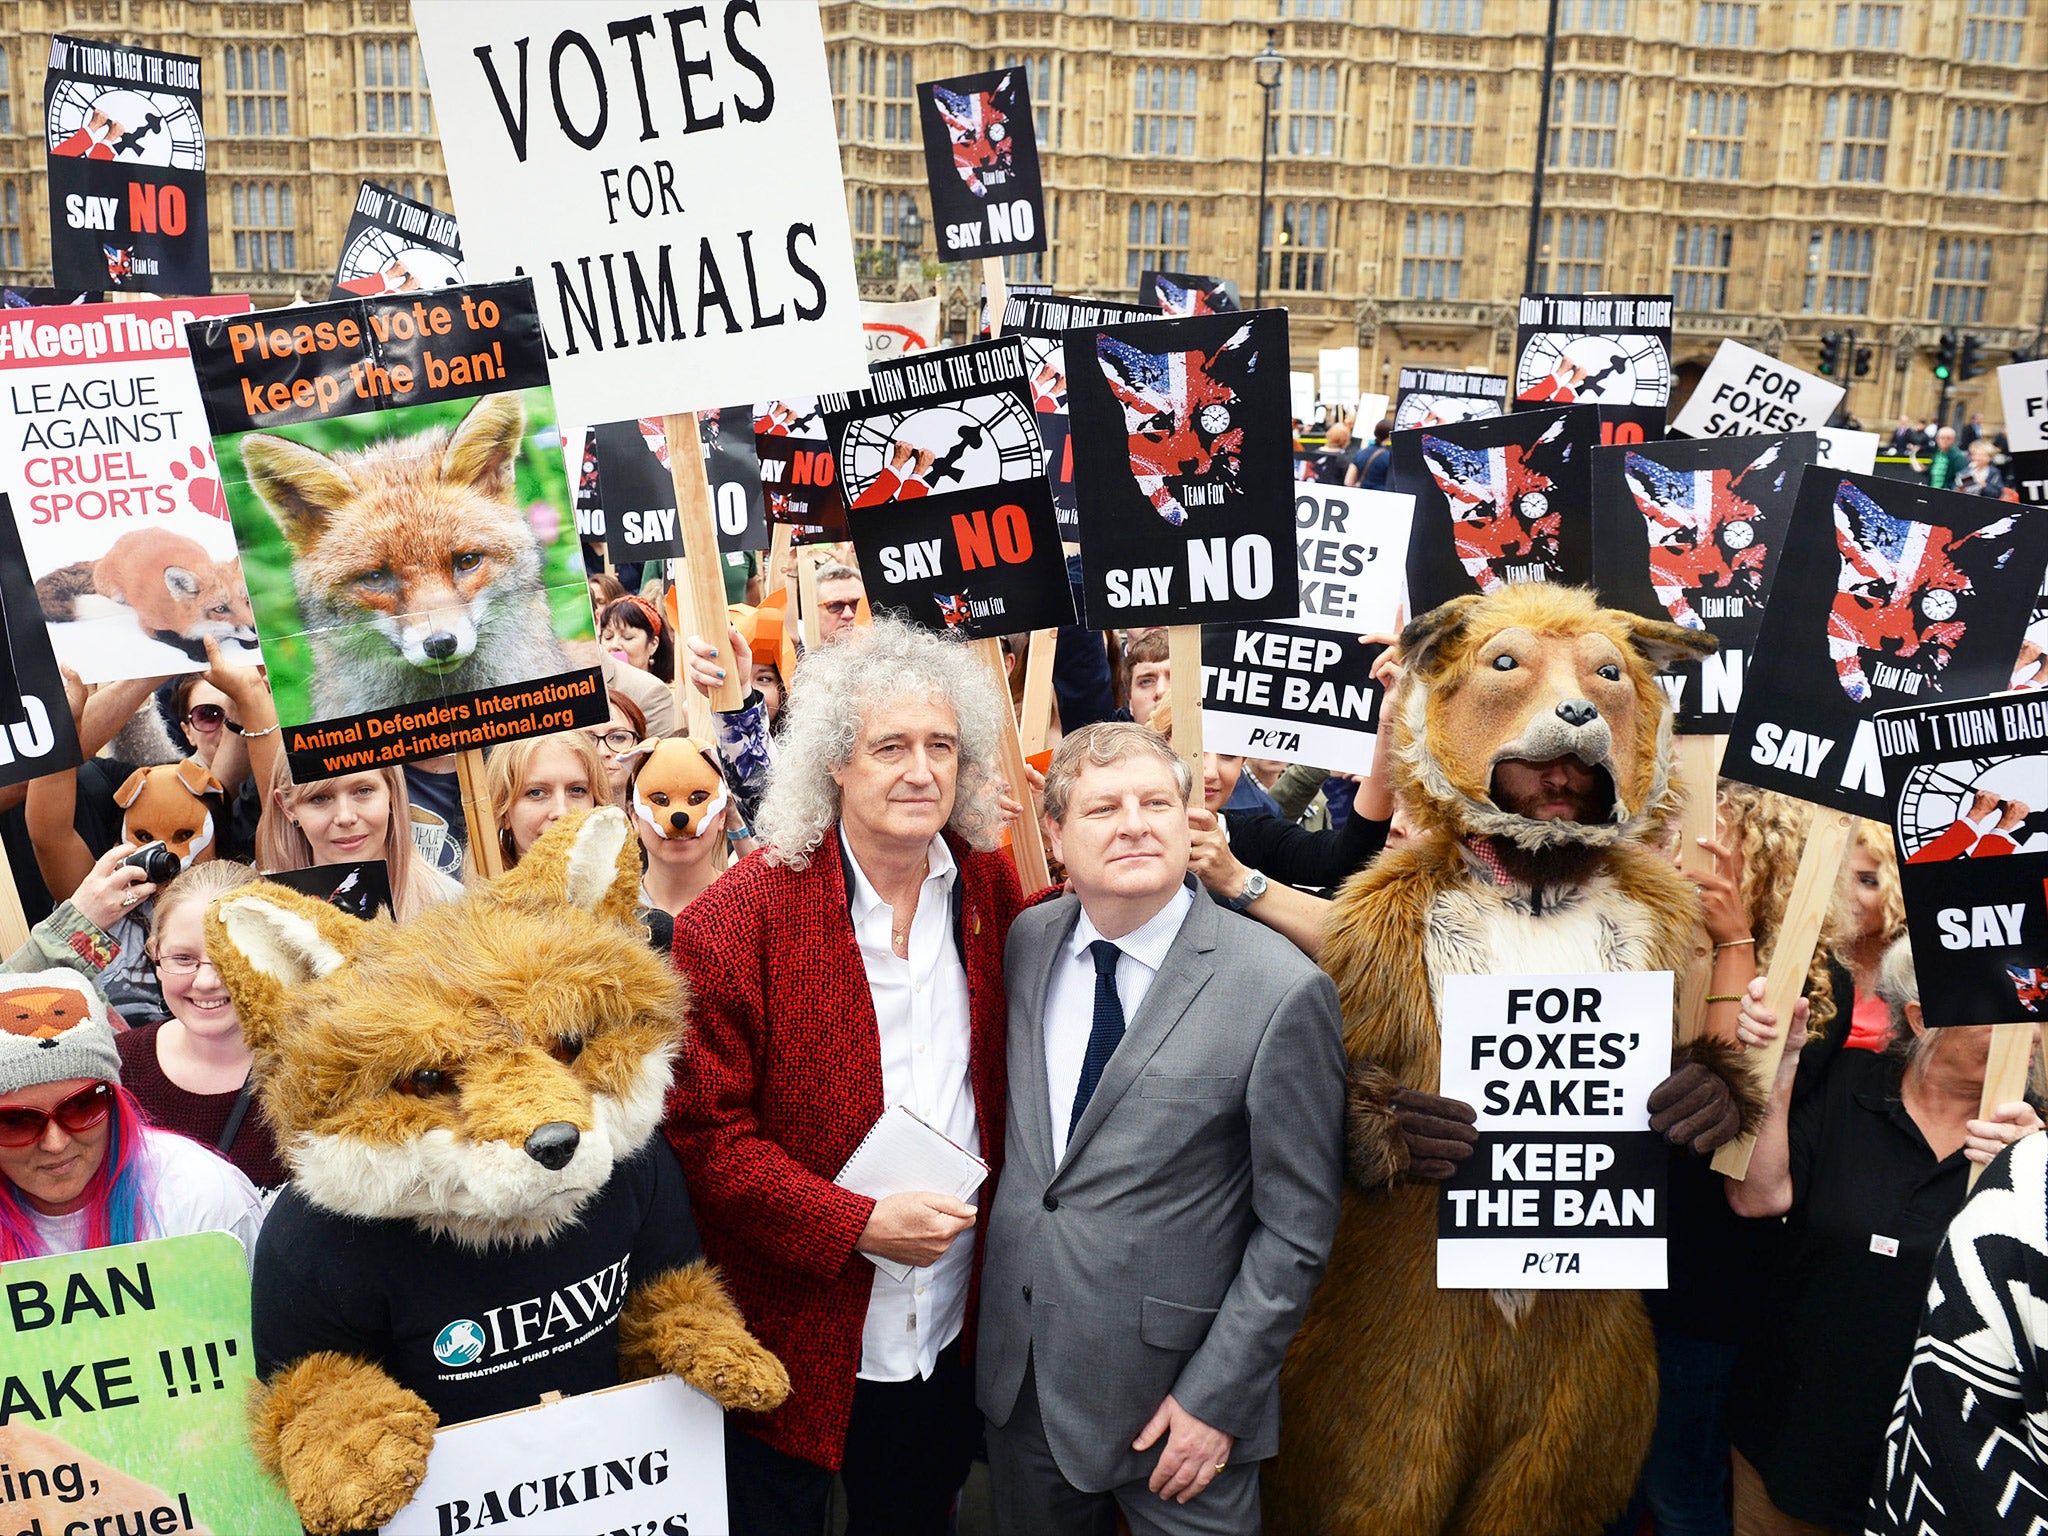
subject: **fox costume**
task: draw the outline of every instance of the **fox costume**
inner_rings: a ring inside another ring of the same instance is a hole
[[[1650,1321],[1635,1291],[1447,1291],[1436,1286],[1437,1185],[1453,1166],[1436,1136],[1469,1131],[1469,1110],[1434,1097],[1439,1071],[1438,1001],[1447,975],[1685,969],[1696,924],[1696,892],[1654,843],[1672,820],[1671,713],[1655,678],[1660,665],[1712,650],[1712,639],[1678,626],[1602,609],[1585,590],[1533,582],[1454,600],[1415,620],[1401,639],[1406,675],[1392,703],[1395,786],[1420,835],[1345,885],[1332,909],[1323,962],[1339,986],[1351,1071],[1345,1203],[1328,1270],[1283,1369],[1280,1453],[1266,1474],[1267,1529],[1289,1536],[1596,1536],[1629,1499],[1656,1420],[1657,1370]],[[1762,1111],[1730,1048],[1699,1042],[1673,1050],[1677,1071],[1651,1095],[1652,1126],[1697,1152],[1712,1150]],[[1495,804],[1492,773],[1503,760],[1548,762],[1569,753],[1596,770],[1603,807],[1576,821],[1527,819]]]
[[[314,1536],[378,1527],[406,1504],[421,1479],[437,1425],[531,1405],[547,1390],[582,1392],[670,1370],[730,1408],[766,1411],[782,1403],[789,1381],[780,1363],[755,1341],[699,1253],[678,1166],[656,1131],[682,1036],[683,984],[633,924],[639,848],[622,812],[611,808],[559,822],[506,877],[397,926],[386,916],[368,924],[273,884],[242,888],[207,914],[207,943],[254,1051],[261,1098],[294,1179],[270,1214],[253,1263],[258,1386],[251,1401],[252,1441]]]

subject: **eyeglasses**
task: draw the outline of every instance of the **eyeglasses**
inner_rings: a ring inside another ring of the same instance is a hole
[[[623,754],[638,744],[639,736],[627,727],[602,731],[592,730],[586,732],[595,744],[603,750],[615,756]]]
[[[155,968],[160,975],[185,976],[195,974],[200,967],[211,963],[208,956],[175,953],[158,955],[155,959]]]
[[[857,614],[860,600],[846,600],[824,601],[819,605],[823,611],[842,618],[851,618]]]
[[[30,1146],[41,1140],[50,1121],[54,1120],[68,1133],[76,1135],[94,1128],[107,1119],[116,1100],[111,1084],[99,1082],[65,1099],[49,1111],[18,1105],[0,1106],[0,1147],[19,1148]]]
[[[201,704],[192,707],[181,719],[181,723],[190,724],[203,729],[217,729],[223,727],[237,735],[247,734],[240,723],[229,720],[223,707],[215,704]]]

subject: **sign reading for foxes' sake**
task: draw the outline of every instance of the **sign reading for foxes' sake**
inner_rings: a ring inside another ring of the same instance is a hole
[[[455,215],[366,181],[359,186],[354,214],[346,231],[331,298],[372,297],[462,285],[467,281]]]
[[[461,128],[442,143],[472,276],[506,280],[524,272],[535,284],[554,386],[571,421],[611,421],[865,384],[865,350],[818,6],[733,0],[669,9],[622,0],[415,0],[411,14],[431,73],[437,117]]]
[[[1594,584],[1609,605],[1713,634],[1720,648],[1702,660],[1680,662],[1658,679],[1672,702],[1680,733],[1725,734],[1741,701],[1744,678],[1788,531],[1802,473],[1818,451],[1812,433],[1651,443],[1593,450]]]
[[[871,369],[872,387],[859,395],[823,399],[852,535],[871,606],[898,609],[924,628],[956,631],[974,639],[1073,623],[1071,591],[1027,381],[1028,360],[1022,339],[1007,337],[895,361]]]
[[[645,417],[632,422],[602,424],[592,430],[607,531],[607,549],[616,562],[635,562],[683,556],[669,450],[661,418]],[[699,431],[720,551],[733,552],[765,549],[769,543],[764,515],[759,459],[754,446],[752,408],[742,406],[698,413]]]
[[[1287,390],[1288,341],[1285,310],[1266,310],[1073,329],[1064,342],[1088,623],[1095,627],[1226,622],[1295,617],[1300,602],[1293,543],[1292,439]]]
[[[1515,410],[1522,411],[1577,404],[1598,406],[1602,444],[1626,444],[1663,438],[1671,383],[1671,342],[1673,299],[1671,295],[1583,295],[1523,294],[1519,304],[1516,362],[1513,374]]]
[[[941,260],[958,260],[1046,250],[1047,246],[1039,165],[1027,72],[1021,65],[917,86],[934,236]]]
[[[1660,1289],[1666,1285],[1666,1144],[1649,1126],[1648,1096],[1671,1071],[1672,973],[1664,972],[1565,975],[1477,975],[1446,978],[1441,1007],[1441,1094],[1470,1104],[1477,1112],[1478,1146],[1440,1188],[1437,1275],[1439,1288]]]
[[[292,772],[302,781],[601,723],[609,710],[599,668],[573,662],[566,644],[592,640],[592,614],[532,286],[523,281],[440,290],[427,297],[352,300],[201,323],[188,332]]]
[[[1047,454],[1048,473],[1063,538],[1076,541],[1078,534],[1064,333],[1071,328],[1154,318],[1156,312],[1140,306],[1043,294],[1023,294],[1012,288],[1005,307],[1003,334],[1021,336],[1025,345],[1032,405]]]
[[[2048,448],[2048,359],[2033,360],[2001,366],[1997,371],[2009,447],[2014,453]]]
[[[200,295],[211,293],[205,180],[206,142],[201,109],[201,59],[59,34],[51,42],[44,97],[54,283],[60,287]]]
[[[2048,526],[2011,504],[1931,489],[1883,477],[1844,474],[1813,467],[1803,473],[1780,565],[1800,578],[1775,584],[1754,646],[1720,772],[1728,777],[1876,821],[1892,814],[1875,717],[1880,710],[1972,697],[2008,687],[2048,560]]]
[[[1844,397],[1845,388],[1726,337],[1672,425],[1673,432],[1695,438],[1784,433],[1825,426]]]

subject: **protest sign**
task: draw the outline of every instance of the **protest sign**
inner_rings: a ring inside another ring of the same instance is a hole
[[[562,431],[565,468],[572,490],[576,525],[579,536],[585,541],[603,541],[606,536],[595,436],[591,429],[583,427],[563,427]]]
[[[1425,612],[1452,597],[1525,581],[1583,584],[1591,579],[1593,530],[1590,509],[1591,452],[1601,428],[1596,411],[1589,405],[1544,412],[1522,412],[1394,433],[1389,490],[1415,497],[1416,513],[1408,560],[1409,589],[1415,613]]]
[[[8,495],[0,490],[0,620],[4,620],[5,655],[0,655],[0,788],[79,766],[82,758],[59,666],[22,550],[20,536]]]
[[[389,911],[393,905],[386,860],[372,860],[317,864],[303,869],[271,872],[265,878],[328,904],[365,922],[374,918],[380,910]]]
[[[182,328],[191,320],[248,313],[249,299],[226,297],[21,312],[0,323],[0,379],[6,386],[0,420],[0,487],[12,493],[27,562],[59,662],[92,683],[203,670],[205,638],[215,639],[228,661],[254,663],[256,630]]]
[[[411,13],[432,79],[437,117],[462,128],[441,140],[472,278],[534,280],[554,387],[571,421],[613,421],[865,383],[865,349],[818,7],[738,0],[659,13],[620,0],[418,0]]]
[[[58,287],[198,295],[211,293],[200,58],[60,35],[52,37],[45,86],[45,119],[53,281]]]
[[[1289,400],[1292,418],[1307,426],[1314,417],[1317,400],[1315,374],[1297,370],[1289,372]]]
[[[871,606],[898,610],[923,627],[979,639],[1073,623],[1072,595],[1030,394],[1029,363],[1022,338],[1006,337],[876,366],[870,390],[848,397],[823,397],[851,532]]]
[[[260,1469],[249,1444],[245,1407],[254,1379],[247,1255],[233,1235],[211,1232],[8,1263],[6,1309],[0,1321],[0,1461],[9,1476],[0,1528],[49,1536],[119,1529],[137,1532],[283,1532],[300,1528],[283,1490]]]
[[[679,557],[684,553],[669,451],[660,417],[604,424],[591,429],[608,534],[607,549],[614,561],[631,562]],[[759,461],[755,448],[753,409],[741,406],[696,413],[721,553],[765,549],[768,544]]]
[[[359,187],[354,212],[346,232],[330,298],[369,297],[463,285],[467,280],[455,215],[404,196],[394,190],[365,181]]]
[[[1877,433],[1846,429],[1821,427],[1815,429],[1818,451],[1817,463],[1830,469],[1860,474],[1874,473],[1879,438]]]
[[[1359,394],[1357,406],[1354,411],[1354,446],[1363,447],[1369,444],[1374,427],[1381,421],[1390,419],[1389,414],[1390,399],[1386,394],[1368,392]]]
[[[1684,661],[1660,676],[1682,733],[1726,734],[1741,700],[1744,674],[1779,563],[1802,473],[1817,449],[1811,433],[1595,448],[1593,455],[1594,585],[1612,607],[1712,633],[1720,644],[1716,653],[1699,661]]]
[[[843,538],[845,526],[843,501],[836,477],[836,466],[815,396],[765,401],[754,407],[754,436],[766,516],[770,522],[822,527]]]
[[[2048,561],[2048,529],[2005,503],[1874,477],[1814,469],[1803,474],[1780,562],[1801,579],[1776,584],[1761,624],[1721,768],[1723,776],[1881,822],[1891,815],[1874,716],[1881,710],[1980,695],[2007,687]]]
[[[572,665],[563,644],[592,639],[592,618],[532,285],[523,281],[443,290],[430,296],[352,299],[249,318],[206,320],[188,332],[292,772],[303,781],[602,722],[609,708],[597,667]]]
[[[1382,691],[1370,675],[1380,651],[1357,643],[1363,633],[1396,631],[1402,610],[1412,498],[1383,492],[1320,486],[1298,488],[1294,500],[1301,607],[1297,620],[1245,626],[1213,625],[1203,630],[1203,712],[1206,749],[1322,765],[1349,772],[1366,772],[1371,765]]]
[[[1671,1071],[1673,975],[1669,971],[1567,975],[1466,975],[1446,977],[1442,994],[1440,1092],[1477,1110],[1478,1146],[1441,1187],[1437,1279],[1440,1288],[1661,1289],[1666,1285],[1666,1145],[1649,1126],[1648,1096]]]
[[[1997,371],[2009,450],[2015,453],[2048,448],[2048,357],[2000,366]]]
[[[436,1431],[425,1477],[414,1499],[382,1528],[383,1536],[455,1536],[487,1530],[507,1536],[557,1536],[565,1530],[645,1533],[651,1536],[725,1536],[729,1531],[725,1481],[723,1416],[715,1402],[671,1375],[565,1399]]]
[[[1694,438],[1780,434],[1825,426],[1846,394],[1846,388],[1726,337],[1671,426],[1672,432]]]
[[[897,303],[862,301],[860,308],[866,341],[866,358],[870,366],[913,352],[930,350],[942,345],[942,318],[940,300],[935,295],[926,299]]]
[[[1360,395],[1360,349],[1355,346],[1318,349],[1318,396],[1334,409],[1343,403],[1357,401]]]
[[[1139,304],[1155,308],[1167,318],[1235,311],[1241,308],[1239,288],[1235,281],[1189,273],[1165,272],[1146,269],[1140,271],[1137,294]]]
[[[2048,750],[2048,698],[2010,696],[1961,700],[1883,712],[1875,718],[1886,783],[1896,788],[1891,817],[1900,856],[1899,871],[1925,1022],[1931,1026],[2048,1020]]]
[[[1292,549],[1291,432],[1281,380],[1288,351],[1286,311],[1259,311],[1076,328],[1065,339],[1087,621],[1097,627],[1293,618],[1299,610],[1299,589]]]
[[[101,296],[98,290],[80,290],[30,286],[24,287],[0,286],[0,309],[14,309],[81,305],[100,302]]]
[[[1503,375],[1403,366],[1400,371],[1393,420],[1397,431],[1496,417],[1505,413],[1509,380]]]
[[[1027,69],[1015,66],[916,86],[931,209],[931,226],[940,259],[954,261],[1047,250],[1046,224]]]
[[[1078,540],[1073,458],[1070,445],[1068,388],[1063,336],[1067,329],[1155,318],[1158,311],[1135,305],[1024,292],[1012,287],[1005,309],[1002,334],[1022,337],[1028,362],[1032,405],[1047,456],[1048,472],[1063,539]]]
[[[1599,406],[1600,443],[1628,443],[1662,439],[1671,382],[1671,333],[1673,300],[1670,294],[1561,295],[1524,293],[1519,303],[1516,363],[1513,372],[1515,407],[1517,411],[1587,403]]]

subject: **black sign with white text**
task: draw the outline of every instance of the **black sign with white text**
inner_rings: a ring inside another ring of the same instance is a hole
[[[1544,409],[1560,405],[1591,404],[1599,408],[1602,444],[1639,443],[1663,438],[1671,384],[1672,296],[1668,294],[1600,295],[1524,294],[1520,299],[1513,390],[1516,411]]]
[[[1461,421],[1495,417],[1505,413],[1509,381],[1504,375],[1404,366],[1399,371],[1396,401],[1392,415],[1395,431],[1439,426]]]
[[[941,260],[958,260],[1046,250],[1047,244],[1038,156],[1026,69],[1016,66],[942,81],[920,83],[917,88],[935,241]]]
[[[8,497],[0,491],[0,620],[7,651],[0,658],[0,788],[76,768],[83,760],[52,642],[24,555],[19,532]]]
[[[1074,468],[1069,433],[1068,384],[1063,338],[1067,329],[1154,318],[1158,312],[1142,306],[1022,292],[1012,287],[1005,306],[1003,333],[1024,339],[1032,403],[1047,456],[1048,473],[1063,538],[1076,541],[1078,525],[1074,487]]]
[[[404,196],[394,190],[365,181],[359,186],[355,208],[346,232],[330,298],[368,297],[460,285],[467,281],[455,215]]]
[[[598,475],[609,532],[608,547],[615,561],[629,562],[677,557],[683,554],[668,447],[661,418],[648,417],[629,422],[602,424],[593,429]],[[754,444],[752,409],[742,406],[698,413],[698,422],[720,551],[730,554],[768,546],[759,463]]]

